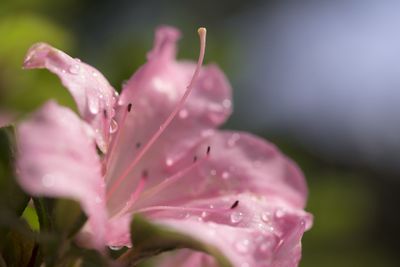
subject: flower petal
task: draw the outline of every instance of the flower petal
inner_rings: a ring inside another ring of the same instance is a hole
[[[301,238],[305,230],[310,227],[312,219],[310,215],[299,209],[282,208],[279,203],[267,201],[263,198],[256,195],[243,193],[243,194],[214,199],[212,209],[207,206],[197,206],[200,210],[185,211],[184,209],[156,211],[147,214],[154,222],[167,226],[178,232],[188,235],[207,244],[215,246],[236,266],[273,266],[288,267],[297,266],[301,256]],[[232,209],[228,207],[235,199],[239,201],[239,205]],[[200,257],[197,253],[193,257]],[[184,266],[194,266],[189,264]],[[197,204],[193,201],[192,205]]]
[[[86,121],[92,125],[96,132],[96,140],[99,147],[104,153],[107,149],[109,138],[110,125],[115,112],[113,108],[116,100],[116,92],[100,72],[94,68],[82,62],[78,59],[73,58],[61,51],[45,43],[37,43],[30,48],[24,62],[24,68],[28,69],[39,68],[45,68],[57,75],[61,80],[63,84],[69,91],[72,95],[77,105],[79,111],[81,115]]]
[[[215,134],[205,139],[195,148],[187,152],[200,157],[194,164],[191,157],[185,156],[169,168],[163,170],[156,174],[161,177],[168,177],[163,183],[155,184],[143,192],[138,200],[121,214],[116,215],[113,219],[115,226],[119,225],[119,235],[114,236],[112,241],[122,245],[129,240],[127,235],[128,229],[128,221],[132,213],[141,212],[152,214],[163,210],[176,211],[174,218],[182,218],[195,211],[200,219],[203,212],[207,213],[214,208],[218,211],[225,211],[236,205],[242,206],[240,199],[235,196],[242,193],[249,194],[273,206],[269,208],[273,214],[276,208],[283,211],[288,210],[302,214],[307,195],[307,190],[304,178],[298,167],[290,160],[278,151],[276,147],[262,139],[247,133],[223,131]],[[224,215],[225,223],[235,226],[235,222],[229,223],[230,217]],[[209,156],[205,156],[208,145],[212,148]],[[306,227],[310,227],[311,219],[308,218]],[[215,221],[221,223],[221,218],[215,218]],[[177,175],[176,170],[184,170]],[[240,220],[240,214],[236,220]]]
[[[48,102],[28,119],[20,124],[17,129],[17,138],[18,152],[17,165],[18,181],[24,190],[35,196],[41,196],[69,198],[79,201],[89,218],[89,226],[96,234],[92,236],[91,245],[100,248],[104,245],[106,219],[107,217],[104,201],[104,188],[102,180],[100,160],[96,152],[92,129],[69,109],[61,107],[54,102]]]
[[[111,186],[121,175],[136,157],[140,150],[160,128],[162,124],[173,110],[184,93],[195,70],[195,64],[187,62],[175,62],[176,42],[180,34],[176,29],[169,27],[160,27],[156,33],[156,38],[153,50],[148,55],[148,62],[137,71],[124,87],[119,102],[120,106],[116,116],[119,124],[118,140],[114,142],[115,148],[114,158],[110,161],[106,182]],[[189,148],[194,146],[199,140],[212,133],[214,128],[222,124],[231,113],[231,89],[229,83],[221,70],[216,65],[210,65],[202,68],[192,91],[181,110],[138,164],[114,195],[110,202],[113,209],[118,210],[118,205],[125,203],[129,196],[130,191],[124,188],[134,188],[143,170],[148,168],[151,180],[160,182],[163,178],[156,175],[159,169],[167,168],[186,153]],[[129,104],[132,104],[132,111],[126,115],[126,109]]]
[[[248,133],[240,132],[221,131],[204,140],[193,150],[186,152],[190,155],[196,155],[200,158],[198,163],[192,163],[192,157],[186,156],[171,167],[172,171],[182,169],[191,164],[196,165],[188,171],[170,182],[166,181],[162,184],[154,184],[153,187],[142,193],[142,197],[135,203],[135,209],[157,205],[181,205],[196,199],[206,199],[243,192],[251,192],[267,198],[272,201],[278,201],[283,205],[302,209],[305,205],[307,196],[307,189],[304,177],[297,165],[285,156],[273,145],[260,138]],[[175,175],[168,174],[168,169],[158,175],[166,177]],[[210,155],[204,158],[208,145],[211,150]]]

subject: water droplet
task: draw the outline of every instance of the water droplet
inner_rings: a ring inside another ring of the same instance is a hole
[[[98,99],[90,97],[88,99],[88,105],[89,111],[93,114],[97,114],[99,111],[99,104]]]
[[[120,250],[124,247],[122,246],[109,246],[110,249],[116,251]]]
[[[72,74],[78,74],[80,71],[80,66],[76,64],[77,65],[73,65],[69,67],[69,72]]]
[[[173,160],[171,158],[167,158],[165,162],[166,165],[168,166],[172,166],[173,164]]]
[[[234,133],[229,139],[227,143],[228,147],[231,147],[235,146],[236,142],[240,139],[240,134],[236,133]]]
[[[261,220],[266,223],[269,223],[271,219],[271,213],[269,212],[263,212],[260,217],[261,217]]]
[[[92,71],[92,76],[94,77],[98,77],[98,73],[96,71]]]
[[[100,99],[103,99],[104,97],[103,93],[102,95],[101,93],[99,96]]]
[[[110,128],[109,130],[111,134],[115,133],[118,129],[118,124],[113,118],[110,123]]]
[[[249,252],[249,245],[250,243],[248,239],[243,239],[245,240],[241,240],[235,243],[235,248],[239,253],[244,254],[248,252]]]
[[[47,187],[51,187],[53,186],[55,182],[55,178],[54,175],[50,174],[49,174],[42,176],[42,182],[43,186]]]
[[[184,119],[186,119],[188,116],[188,111],[185,109],[183,109],[179,111],[179,118]]]
[[[204,218],[208,216],[208,212],[204,211],[201,213],[201,217]]]
[[[214,205],[212,204],[210,204],[209,207],[210,209],[214,209]]]
[[[226,180],[227,179],[230,177],[230,173],[226,171],[225,170],[222,174],[222,178]]]
[[[230,218],[231,222],[235,224],[240,222],[241,220],[242,222],[243,217],[243,213],[241,212],[233,212],[232,214],[231,212]]]
[[[285,214],[285,212],[283,210],[279,209],[275,211],[275,216],[278,218],[282,218]]]
[[[232,103],[230,99],[224,99],[222,103],[223,107],[227,109],[231,107]]]

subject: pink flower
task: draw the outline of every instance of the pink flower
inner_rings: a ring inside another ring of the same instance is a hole
[[[306,202],[307,188],[302,174],[297,166],[278,151],[276,147],[248,133],[215,130],[231,114],[231,88],[222,71],[215,65],[201,67],[205,46],[205,29],[200,30],[201,50],[198,64],[175,61],[176,43],[180,34],[175,28],[161,27],[157,30],[154,46],[147,56],[148,60],[123,87],[120,96],[96,69],[46,44],[36,44],[29,51],[24,64],[24,68],[46,68],[57,75],[73,96],[82,119],[72,111],[52,101],[47,103],[17,128],[19,152],[18,164],[20,185],[31,195],[74,198],[79,201],[89,218],[81,236],[90,241],[90,245],[100,249],[106,246],[130,246],[129,224],[133,214],[142,214],[156,223],[168,226],[217,247],[237,266],[296,266],[301,256],[300,240],[304,231],[311,227],[312,217],[303,210]],[[188,266],[200,266],[202,261],[213,261],[206,254],[183,250],[175,256],[185,258]],[[96,143],[102,154],[96,152]]]

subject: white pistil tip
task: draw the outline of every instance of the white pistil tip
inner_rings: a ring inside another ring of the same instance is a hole
[[[207,31],[205,27],[200,27],[198,30],[198,34],[201,35],[205,35]]]

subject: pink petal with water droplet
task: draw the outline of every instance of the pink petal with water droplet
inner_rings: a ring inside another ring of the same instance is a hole
[[[182,211],[176,210],[155,211],[144,214],[156,222],[168,226],[179,232],[184,233],[201,241],[219,248],[234,266],[269,266],[292,267],[297,266],[301,256],[301,238],[306,228],[311,226],[312,216],[299,209],[292,208],[283,210],[279,203],[270,202],[255,195],[243,193],[226,197],[213,199],[205,203],[194,201],[185,207],[203,207],[207,212],[208,216],[202,216],[200,211],[192,211],[182,217]],[[239,200],[240,205],[233,209],[229,209],[229,204],[235,200]],[[186,259],[187,265],[181,266],[190,266],[201,259],[193,260]],[[206,203],[214,203],[214,212],[205,206]],[[232,219],[235,213],[242,214],[240,219]],[[267,212],[271,215],[267,221],[262,215]],[[192,257],[198,258],[199,254],[195,252]],[[167,262],[177,258],[171,257]]]
[[[111,160],[106,179],[107,183],[111,185],[123,172],[134,159],[140,150],[135,147],[136,143],[140,142],[143,147],[156,132],[177,104],[186,89],[195,70],[195,64],[188,62],[177,62],[175,58],[176,42],[180,34],[176,29],[169,27],[160,27],[156,33],[156,38],[153,50],[149,53],[148,62],[137,71],[124,87],[119,101],[122,106],[117,111],[117,118],[121,135],[116,145],[115,158]],[[222,71],[216,65],[210,65],[202,68],[192,91],[182,109],[138,164],[113,195],[110,200],[111,210],[118,210],[129,197],[131,193],[127,188],[134,188],[137,184],[141,172],[145,169],[149,171],[149,186],[164,179],[160,172],[164,172],[167,165],[187,154],[188,149],[198,143],[206,134],[210,134],[214,128],[222,124],[231,113],[231,88]],[[132,103],[132,109],[124,121],[123,119],[128,103]]]
[[[106,214],[104,191],[102,183],[100,160],[96,152],[92,128],[79,119],[77,115],[70,110],[60,106],[53,101],[47,103],[28,119],[22,122],[17,128],[17,142],[18,152],[17,165],[18,181],[25,191],[35,196],[61,197],[74,199],[80,202],[83,209],[89,217],[88,228],[97,234],[91,236],[90,246],[102,249],[105,243],[105,236]]]
[[[63,84],[69,91],[72,95],[76,103],[81,116],[93,127],[96,133],[96,140],[99,147],[104,153],[107,149],[109,138],[109,132],[115,101],[115,91],[113,88],[99,71],[77,59],[73,58],[61,51],[45,43],[37,43],[30,48],[26,56],[24,63],[24,68],[28,69],[39,68],[45,68],[54,73],[60,78]]]
[[[307,197],[307,189],[304,177],[297,165],[280,152],[274,145],[260,138],[248,133],[240,132],[221,131],[204,140],[194,149],[188,151],[185,157],[169,168],[173,170],[180,170],[193,163],[188,155],[198,155],[204,157],[208,146],[212,147],[210,155],[195,167],[185,174],[174,183],[162,189],[159,193],[146,198],[146,190],[135,205],[134,209],[155,205],[182,204],[197,199],[206,199],[239,192],[251,192],[290,207],[304,208]],[[167,177],[172,175],[165,170],[157,175]],[[152,184],[154,188],[158,184]]]

